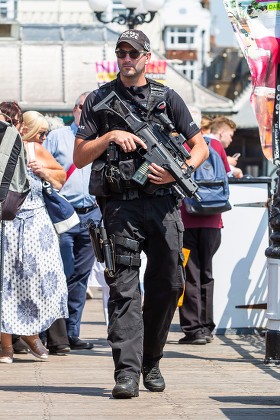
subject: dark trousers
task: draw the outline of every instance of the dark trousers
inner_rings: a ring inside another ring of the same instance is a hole
[[[182,330],[186,336],[190,336],[200,330],[207,329],[211,332],[216,327],[213,318],[213,303],[214,281],[212,274],[212,259],[219,247],[221,242],[221,229],[217,228],[190,228],[184,230],[184,240],[183,238],[184,247],[190,250],[190,255],[185,269],[186,273],[185,291],[183,305],[179,308],[180,324]]]
[[[60,318],[55,321],[46,331],[44,335],[44,337],[47,343],[47,347],[55,347],[61,345],[69,346],[69,343],[67,335],[66,322],[64,318]]]
[[[100,221],[101,215],[99,208],[98,208],[86,214],[79,214],[80,223],[67,232],[63,233],[60,238],[60,247],[65,273],[67,279],[68,293],[68,303],[69,317],[66,321],[67,331],[68,336],[73,336],[78,337],[80,334],[80,325],[83,311],[86,300],[86,292],[88,279],[94,260],[94,254],[88,230],[86,224],[89,218],[93,219],[96,222]]]
[[[108,304],[109,319],[108,334],[108,341],[112,348],[112,352],[115,365],[115,379],[124,376],[132,376],[138,383],[141,370],[142,363],[156,362],[161,359],[169,330],[183,287],[184,275],[182,265],[182,241],[183,227],[175,198],[170,195],[162,197],[145,198],[128,201],[110,201],[106,204],[104,218],[108,236],[114,235],[139,241],[139,250],[131,251],[125,246],[116,244],[116,255],[123,255],[138,258],[143,249],[147,256],[147,265],[144,277],[144,304],[142,313],[140,289],[139,284],[139,267],[116,264],[116,273],[113,279],[106,276],[106,280],[110,288],[110,296]]]

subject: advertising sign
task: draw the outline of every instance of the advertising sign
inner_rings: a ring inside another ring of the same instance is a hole
[[[100,86],[105,83],[109,82],[116,78],[118,71],[117,61],[106,61],[104,60],[96,62],[96,74],[98,86]],[[146,76],[150,78],[163,84],[167,83],[166,82],[166,60],[157,60],[155,61],[151,61],[147,64],[146,69]]]
[[[270,0],[266,1],[254,0],[224,0],[224,5],[241,49],[248,63],[252,79],[252,91],[250,99],[258,122],[261,146],[264,154],[267,159],[273,162],[276,166],[280,166],[279,149],[280,138],[279,133],[280,82],[280,1]]]

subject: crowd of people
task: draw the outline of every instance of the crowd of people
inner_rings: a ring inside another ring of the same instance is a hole
[[[0,107],[0,118],[14,125],[20,133],[26,150],[28,173],[31,189],[14,220],[5,222],[4,241],[3,286],[0,363],[12,363],[15,353],[28,350],[38,359],[46,360],[50,354],[67,354],[73,349],[90,350],[94,343],[80,339],[80,327],[89,278],[98,270],[108,291],[104,300],[104,311],[108,328],[108,342],[112,349],[115,385],[112,392],[113,398],[130,398],[139,396],[139,380],[142,373],[144,386],[152,392],[162,392],[166,386],[159,366],[170,325],[180,297],[184,289],[184,302],[180,309],[180,324],[184,337],[179,340],[179,344],[205,344],[212,342],[214,328],[212,259],[221,242],[222,218],[220,214],[200,217],[187,214],[173,188],[174,178],[170,172],[155,163],[148,164],[148,183],[142,188],[131,179],[144,160],[137,152],[137,148],[147,149],[146,143],[131,131],[124,120],[115,114],[92,112],[93,107],[111,92],[116,92],[127,107],[154,127],[160,124],[159,113],[152,112],[160,100],[166,102],[167,115],[174,125],[174,129],[185,136],[192,157],[188,160],[189,171],[193,171],[208,157],[208,147],[202,135],[211,136],[211,144],[221,157],[228,176],[243,177],[242,171],[236,168],[238,157],[227,157],[225,150],[231,142],[236,126],[232,120],[222,117],[211,118],[206,116],[196,123],[184,102],[175,91],[146,78],[145,69],[151,58],[150,41],[142,31],[132,29],[121,34],[116,44],[116,54],[119,70],[117,79],[92,92],[83,92],[76,100],[73,109],[73,123],[67,127],[61,118],[42,114],[34,110],[23,112],[16,102],[1,102]],[[42,193],[42,180],[48,181],[66,197],[78,214],[80,223],[58,237],[46,209]],[[87,224],[89,218],[98,224],[102,222],[114,244],[115,268],[113,276],[96,262]],[[146,264],[141,290],[139,280],[139,270],[144,254]],[[186,267],[183,266],[183,247],[191,251]],[[91,175],[95,186],[99,194],[90,194],[88,188]],[[98,169],[92,169],[92,162],[99,162]]]

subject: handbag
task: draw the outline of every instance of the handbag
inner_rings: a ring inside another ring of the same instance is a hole
[[[69,230],[75,226],[80,222],[79,218],[71,203],[62,195],[58,193],[48,181],[42,179],[42,192],[46,207],[51,220],[57,233],[61,234]],[[34,142],[28,143],[29,159],[35,159],[35,155]]]
[[[61,234],[69,230],[75,226],[80,222],[79,218],[76,212],[70,202],[62,195],[57,192],[50,183],[44,180],[42,183],[42,190],[43,196],[47,210],[55,228],[57,233]]]
[[[16,128],[3,121],[0,121],[0,201],[0,220],[13,220],[16,216],[17,211],[19,210],[30,190],[29,181],[27,175],[27,167],[25,147],[24,146],[20,135]]]

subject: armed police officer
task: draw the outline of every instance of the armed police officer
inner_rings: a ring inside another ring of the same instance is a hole
[[[161,126],[158,118],[160,107],[172,122],[177,132],[183,134],[192,150],[188,165],[193,170],[207,158],[208,154],[206,144],[181,97],[174,91],[145,77],[145,67],[151,59],[150,41],[141,30],[132,29],[124,32],[118,38],[115,51],[119,68],[119,74],[115,80],[102,86],[87,96],[83,110],[74,148],[74,163],[80,168],[92,162],[92,179],[90,184],[94,193],[100,200],[104,224],[108,236],[114,245],[115,263],[114,275],[105,271],[106,280],[110,288],[108,307],[109,314],[108,341],[111,347],[115,366],[115,385],[112,392],[113,398],[130,398],[139,396],[139,380],[142,371],[144,387],[153,392],[162,392],[165,388],[164,379],[159,369],[159,362],[163,355],[163,350],[178,300],[183,290],[182,247],[183,227],[178,207],[178,198],[174,192],[174,178],[167,170],[153,162],[148,165],[148,182],[141,185],[131,178],[144,161],[143,157],[147,148],[145,141],[133,133],[130,126],[114,112],[106,111],[97,112],[92,109],[112,92],[116,93],[121,100],[139,120],[146,121],[153,130]],[[144,303],[142,308],[139,281],[140,254],[143,250],[147,256],[147,265],[144,278]]]

